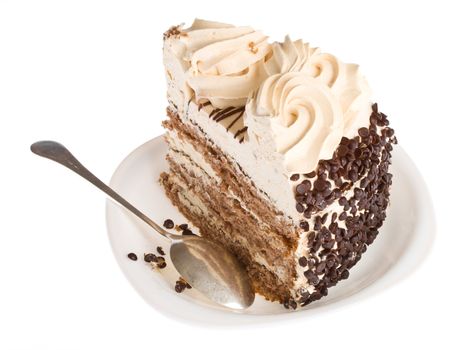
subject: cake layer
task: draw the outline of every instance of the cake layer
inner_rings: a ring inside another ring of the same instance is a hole
[[[173,156],[175,152],[171,151],[167,159],[171,170],[175,178],[174,182],[194,195],[199,211],[209,212],[218,214],[219,220],[215,220],[216,227],[221,229],[229,240],[237,241],[244,245],[246,252],[251,255],[252,260],[263,264],[283,281],[287,281],[294,277],[295,265],[291,251],[282,237],[269,231],[267,224],[257,217],[253,215],[244,202],[233,196],[220,192],[218,186],[206,176],[198,177],[199,171],[192,163],[189,167],[186,161],[175,160]],[[206,220],[212,220],[211,216],[206,216]],[[290,264],[291,268],[287,268]]]
[[[287,285],[287,296],[293,288],[293,282],[296,278],[295,268],[296,260],[293,253],[296,247],[297,233],[290,224],[285,224],[277,219],[278,214],[270,209],[270,204],[257,196],[257,192],[246,177],[238,172],[221,152],[209,146],[205,138],[191,127],[181,123],[179,119],[173,112],[169,112],[170,120],[165,122],[165,126],[169,131],[165,138],[170,146],[168,157],[171,173],[164,178],[163,183],[169,196],[191,220],[196,214],[200,220],[205,214],[203,234],[210,235],[207,225],[218,232],[222,232],[223,242],[237,252],[242,251],[243,261],[247,260],[249,265],[255,265],[255,272],[268,270],[271,275],[268,279],[275,278],[283,285]],[[189,197],[198,204],[182,208],[187,199],[181,200],[169,192],[176,190],[179,193],[190,193]],[[276,295],[269,291],[268,295],[271,299],[285,301],[285,292]],[[210,222],[215,216],[219,218],[214,222]],[[265,290],[264,285],[260,290]]]

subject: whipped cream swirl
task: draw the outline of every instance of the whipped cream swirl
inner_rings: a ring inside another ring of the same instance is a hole
[[[371,92],[367,82],[363,75],[360,74],[358,65],[354,64],[345,64],[332,55],[327,53],[322,53],[317,50],[307,63],[307,71],[314,77],[322,81],[331,88],[331,90],[338,99],[344,114],[344,136],[351,138],[355,136],[359,128],[368,126],[371,112]]]
[[[255,117],[271,117],[271,128],[276,146],[276,150],[284,155],[284,163],[287,171],[291,173],[309,173],[315,169],[320,159],[327,159],[331,158],[343,135],[344,129],[344,118],[340,104],[328,85],[304,72],[286,72],[286,73],[274,75],[266,79],[258,91],[252,95],[247,107],[248,113]]]
[[[273,54],[266,64],[266,70],[269,75],[293,71],[297,71],[305,73],[325,83],[340,102],[344,116],[345,123],[344,130],[344,136],[351,137],[355,136],[358,128],[369,125],[369,117],[371,113],[371,92],[365,79],[360,73],[358,69],[358,65],[352,64],[345,64],[332,55],[327,53],[322,53],[319,48],[312,48],[301,40],[292,41],[287,35],[283,43],[276,42],[272,44],[272,50]]]
[[[268,76],[264,68],[265,58],[271,51],[271,47],[265,35],[249,27],[236,27],[222,23],[199,20],[195,20],[190,28],[181,32],[180,41],[185,45],[182,59],[189,63],[187,71],[187,83],[193,90],[197,101],[201,99],[208,99],[215,107],[220,108],[245,105],[249,94],[259,87],[260,83]]]

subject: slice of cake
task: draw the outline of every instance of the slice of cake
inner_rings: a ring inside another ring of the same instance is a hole
[[[369,86],[356,65],[343,63],[331,54],[324,53],[299,40],[270,43],[264,34],[249,27],[240,27],[209,21],[195,20],[191,28],[173,27],[165,33],[163,54],[168,86],[168,119],[162,123],[167,130],[169,172],[161,175],[161,182],[174,205],[199,228],[201,234],[226,246],[245,264],[256,291],[270,300],[281,302],[287,307],[303,306],[326,295],[328,288],[349,277],[349,269],[356,264],[377,235],[386,215],[392,175],[388,172],[393,144],[396,140],[387,118],[371,100]]]

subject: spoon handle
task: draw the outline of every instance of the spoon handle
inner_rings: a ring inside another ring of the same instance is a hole
[[[159,233],[165,237],[171,239],[173,235],[165,230],[140,211],[122,197],[98,178],[79,162],[68,149],[58,142],[52,141],[40,141],[31,145],[31,151],[38,155],[52,160],[70,169],[93,184],[117,202],[123,206],[150,226]]]

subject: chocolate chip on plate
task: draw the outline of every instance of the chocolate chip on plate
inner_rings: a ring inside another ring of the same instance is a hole
[[[165,255],[165,253],[162,247],[160,246],[159,246],[156,248],[158,253],[161,255]]]
[[[130,260],[135,261],[137,260],[137,256],[136,254],[131,252],[131,254],[130,252],[127,256]]]
[[[158,258],[155,254],[149,253],[145,254],[144,255],[144,261],[149,263],[152,262],[157,262]]]
[[[170,229],[174,228],[174,222],[170,219],[166,219],[163,224],[164,227],[168,229]]]

